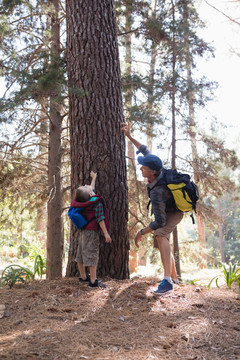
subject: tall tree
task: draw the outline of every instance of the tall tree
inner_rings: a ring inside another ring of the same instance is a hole
[[[171,39],[172,53],[172,72],[170,90],[171,107],[172,127],[172,148],[171,165],[172,169],[176,169],[176,114],[177,110],[176,106],[177,86],[177,51],[176,30],[176,26],[177,26],[176,22],[175,5],[173,0],[171,0],[172,10],[172,35]],[[180,258],[179,250],[178,235],[177,226],[173,232],[173,251],[178,278],[181,279]]]
[[[216,199],[217,205],[217,211],[219,219],[218,224],[219,242],[220,252],[221,256],[221,260],[224,264],[225,260],[225,252],[224,247],[223,230],[223,224],[221,208],[221,203],[219,198]]]
[[[129,219],[128,223],[129,235],[130,248],[129,255],[129,267],[131,272],[134,272],[136,270],[138,263],[138,255],[134,248],[134,240],[136,232],[136,228],[137,222],[133,214],[137,214],[136,203],[133,199],[135,195],[136,170],[135,157],[135,152],[133,144],[127,140],[127,153],[128,175],[128,183],[129,215]],[[132,122],[130,114],[133,102],[133,89],[132,85],[131,78],[133,72],[132,67],[132,41],[133,33],[132,35],[133,13],[133,1],[127,1],[125,4],[125,26],[124,31],[125,33],[123,43],[124,41],[125,53],[125,68],[123,72],[123,77],[124,75],[126,85],[124,90],[124,94],[123,101],[124,99],[125,117],[126,121]]]
[[[4,29],[12,37],[9,45],[9,37],[5,36],[1,50],[1,62],[7,82],[7,89],[1,100],[2,114],[6,117],[9,113],[8,121],[12,121],[12,126],[16,128],[16,132],[10,139],[8,145],[10,149],[8,156],[15,169],[19,158],[22,158],[21,174],[14,172],[22,186],[16,189],[13,182],[12,191],[18,191],[19,195],[29,200],[31,208],[41,207],[48,200],[48,205],[47,278],[62,277],[62,257],[63,243],[61,219],[62,210],[61,201],[62,194],[61,189],[61,126],[62,116],[59,105],[63,103],[62,93],[63,79],[62,62],[60,58],[61,49],[60,44],[60,25],[59,4],[57,0],[45,3],[41,1],[33,2],[20,1],[14,2],[4,2],[0,12],[5,11],[9,16],[10,21],[6,25],[6,17],[2,17],[1,22],[5,25]],[[50,137],[43,136],[43,127],[50,132]],[[49,150],[47,163],[45,149]],[[49,32],[49,21],[51,21],[51,27]],[[13,36],[17,37],[18,41],[14,40]]]
[[[106,200],[109,211],[110,225],[110,234],[113,240],[112,246],[101,242],[98,271],[99,275],[108,275],[115,278],[123,279],[129,277],[128,262],[129,245],[127,227],[127,191],[125,153],[125,143],[120,124],[124,120],[123,113],[121,91],[119,59],[115,18],[112,0],[105,0],[98,2],[91,0],[84,0],[79,3],[74,0],[67,0],[66,4],[67,14],[67,58],[69,90],[71,153],[72,177],[71,181],[72,193],[79,184],[89,182],[89,174],[91,169],[97,171],[98,175],[96,188]],[[73,276],[76,272],[76,266],[74,262],[77,246],[77,233],[72,229],[70,242],[69,259],[67,270],[67,276]]]
[[[51,89],[50,93],[49,118],[50,116],[49,134],[48,179],[49,192],[48,205],[47,243],[47,278],[52,279],[62,276],[63,246],[64,248],[63,234],[62,205],[62,188],[61,165],[61,159],[62,155],[61,144],[62,117],[59,99],[61,83],[57,82]],[[58,76],[55,75],[61,67],[61,60],[60,55],[61,53],[60,38],[59,0],[49,0],[51,24],[51,50],[50,54],[51,58],[50,71],[57,80]]]

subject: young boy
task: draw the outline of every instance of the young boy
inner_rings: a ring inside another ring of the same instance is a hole
[[[71,203],[71,207],[78,208],[84,208],[82,214],[88,222],[84,229],[78,230],[78,246],[76,258],[80,275],[79,282],[89,282],[89,287],[94,288],[98,287],[103,288],[107,287],[96,277],[97,266],[99,257],[99,227],[100,227],[105,237],[106,243],[111,243],[112,240],[108,232],[108,225],[107,212],[104,200],[99,194],[95,194],[94,190],[97,174],[91,171],[90,175],[92,179],[91,185],[80,186],[77,190],[76,188],[75,199]],[[86,267],[88,267],[90,274],[90,279],[86,272]]]

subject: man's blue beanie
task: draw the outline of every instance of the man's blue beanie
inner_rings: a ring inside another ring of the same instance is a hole
[[[145,156],[139,156],[138,159],[139,164],[149,167],[151,170],[155,170],[157,171],[161,170],[163,166],[162,161],[158,156],[151,154],[149,154]]]

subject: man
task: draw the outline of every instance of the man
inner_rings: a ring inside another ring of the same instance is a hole
[[[142,172],[143,177],[148,178],[148,183],[147,188],[152,205],[152,213],[154,216],[154,221],[150,223],[148,227],[140,230],[135,237],[135,245],[139,247],[138,243],[142,240],[142,236],[153,232],[159,249],[164,270],[164,279],[160,282],[158,288],[153,292],[156,294],[162,295],[173,291],[173,280],[177,281],[174,259],[171,250],[170,241],[170,235],[182,219],[184,214],[176,208],[171,192],[165,184],[163,179],[164,171],[163,165],[161,159],[155,155],[151,154],[145,145],[143,145],[131,136],[129,123],[122,123],[122,130],[129,139],[138,149],[137,154],[141,153],[144,155],[138,157],[138,162],[142,165],[140,169]]]

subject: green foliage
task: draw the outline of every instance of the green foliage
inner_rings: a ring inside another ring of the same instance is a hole
[[[191,285],[195,285],[197,281],[200,281],[197,279],[193,279],[191,280],[187,280],[186,283]]]
[[[29,243],[28,239],[37,237],[36,236],[35,224],[36,220],[36,211],[28,207],[28,202],[22,199],[18,198],[13,201],[14,199],[9,197],[4,199],[1,198],[0,213],[1,214],[0,229],[1,233],[0,246],[14,246],[18,247],[21,245],[28,245]]]
[[[46,268],[46,260],[44,259],[39,255],[37,255],[34,262],[34,266],[33,270],[30,270],[29,268],[16,264],[9,265],[4,269],[2,273],[2,277],[0,281],[0,285],[9,286],[9,288],[11,288],[17,283],[24,283],[31,280],[34,280],[36,275],[42,279],[42,277]]]
[[[34,276],[31,270],[16,264],[15,264],[7,266],[4,270],[3,269],[1,281],[1,285],[9,286],[9,288],[11,288],[17,283],[24,283],[29,280],[34,279]]]
[[[229,265],[222,263],[221,264],[222,272],[221,274],[216,276],[212,279],[208,285],[208,288],[210,288],[214,280],[215,280],[217,288],[218,286],[219,288],[218,282],[221,277],[225,282],[228,288],[230,289],[233,283],[236,282],[237,282],[238,286],[240,286],[239,281],[240,271],[240,267],[236,264],[232,265],[232,263],[229,264]]]
[[[35,278],[36,273],[40,278],[41,280],[44,273],[44,271],[46,268],[46,259],[44,259],[39,255],[37,255],[34,262],[34,266],[33,273]]]
[[[22,0],[3,0],[2,5],[3,5],[1,10],[5,9],[3,10],[7,11],[12,11],[15,7],[24,3],[26,2]]]
[[[30,242],[26,242],[25,246],[25,250],[26,250],[28,254],[27,261],[28,259],[32,261],[39,255],[43,258],[45,257],[46,251],[45,247],[43,247],[43,245],[41,241],[36,238],[35,238]]]

